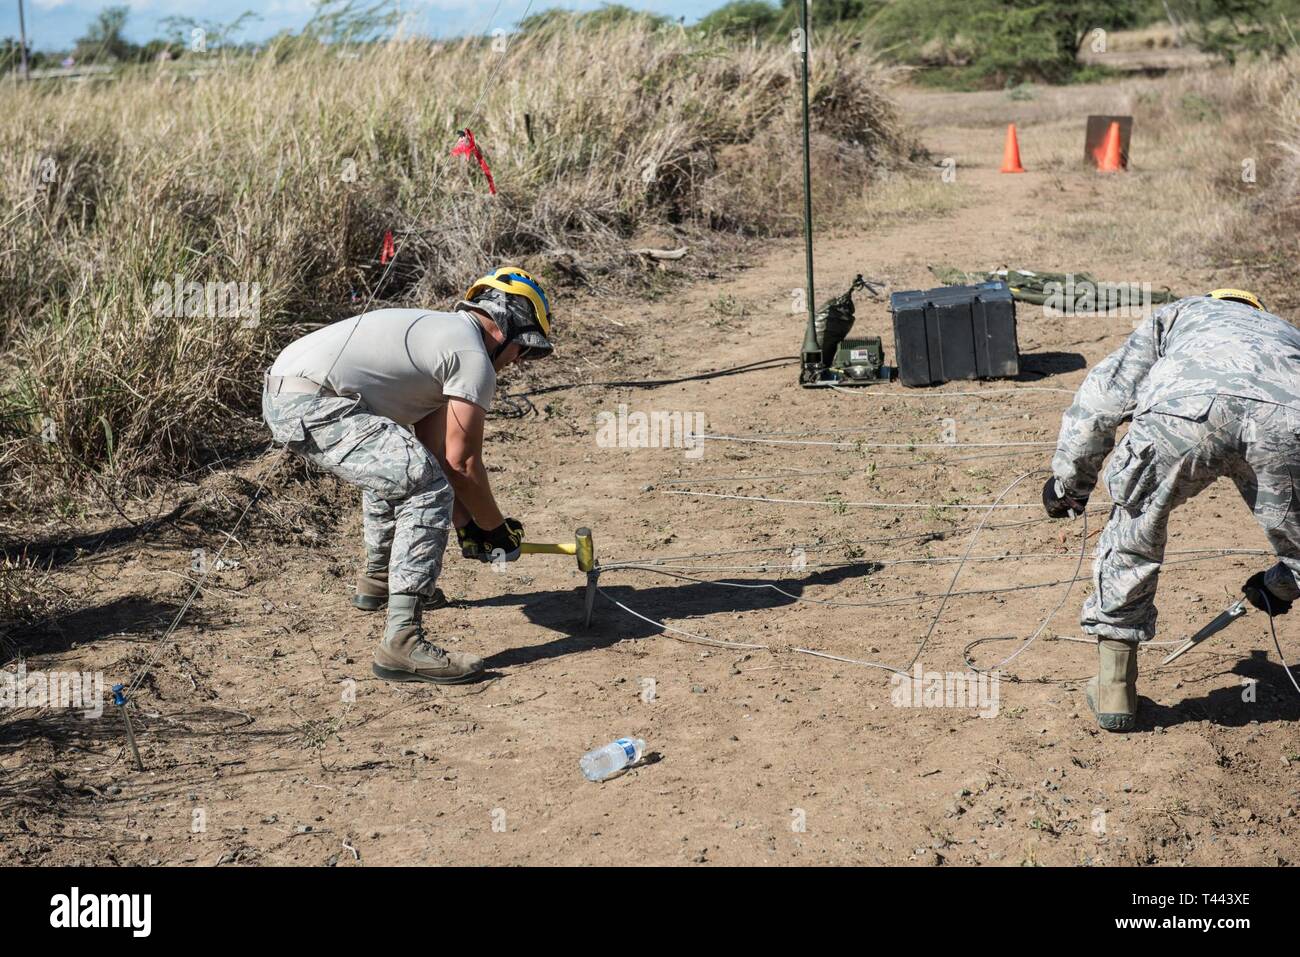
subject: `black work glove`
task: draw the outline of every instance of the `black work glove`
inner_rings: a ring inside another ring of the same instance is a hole
[[[1291,609],[1292,601],[1277,597],[1267,586],[1265,582],[1267,572],[1259,572],[1249,578],[1242,588],[1242,593],[1250,604],[1261,611],[1269,612],[1274,616],[1287,614]]]
[[[1064,494],[1060,489],[1058,480],[1054,477],[1049,477],[1043,489],[1042,497],[1045,510],[1048,515],[1053,518],[1064,518],[1082,514],[1088,503],[1088,496],[1080,498]]]
[[[462,557],[483,560],[483,553],[488,550],[484,540],[485,532],[472,519],[463,527],[456,530]]]
[[[524,530],[523,524],[512,518],[506,518],[501,525],[493,529],[482,532],[482,543],[488,553],[482,560],[489,561],[501,560],[514,561],[520,556],[520,546],[523,540]]]

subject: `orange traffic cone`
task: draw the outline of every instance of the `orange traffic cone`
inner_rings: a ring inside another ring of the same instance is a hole
[[[1021,173],[1026,172],[1021,164],[1015,124],[1011,122],[1008,126],[1004,149],[1004,157],[1000,173]]]
[[[1105,139],[1096,154],[1098,162],[1098,172],[1117,172],[1126,169],[1121,148],[1121,135],[1119,122],[1111,121]]]

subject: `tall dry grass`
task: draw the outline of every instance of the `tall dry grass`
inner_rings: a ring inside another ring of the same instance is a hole
[[[666,226],[702,241],[718,233],[767,235],[799,228],[797,62],[787,47],[726,44],[631,23],[600,31],[553,30],[518,38],[503,57],[487,43],[394,42],[346,52],[292,43],[189,80],[162,66],[142,68],[105,85],[55,88],[6,84],[0,90],[0,299],[5,304],[0,325],[0,497],[8,501],[84,485],[87,472],[130,486],[201,464],[227,447],[241,414],[253,411],[262,367],[278,345],[309,327],[356,312],[358,302],[443,304],[475,275],[502,261],[524,261],[554,283],[579,276],[592,285],[620,284],[637,266],[624,241],[643,226]],[[827,197],[835,194],[836,176],[855,181],[905,161],[912,149],[882,91],[885,75],[868,52],[830,43],[818,50],[814,103],[818,165]],[[185,281],[258,284],[258,316],[158,315],[156,285],[179,277]],[[490,198],[477,168],[449,155],[458,128],[469,125],[484,148],[501,192]],[[385,229],[395,233],[399,256],[381,284],[377,262]]]
[[[1270,303],[1291,308],[1300,301],[1289,291],[1297,249],[1294,230],[1278,227],[1296,204],[1297,154],[1286,145],[1298,141],[1295,120],[1299,58],[1283,61],[1250,60],[1211,69],[1185,71],[1156,80],[1142,79],[1092,87],[1062,88],[1043,95],[1038,121],[1051,124],[1050,133],[1037,132],[1032,142],[1047,143],[1053,155],[1041,165],[1050,170],[1071,170],[1079,167],[1079,118],[1088,113],[1131,114],[1134,118],[1132,175],[1096,180],[1097,201],[1071,213],[1045,218],[1044,227],[1062,244],[1103,236],[1119,254],[1130,259],[1176,263],[1270,290]],[[1164,275],[1149,277],[1157,287],[1176,278]]]

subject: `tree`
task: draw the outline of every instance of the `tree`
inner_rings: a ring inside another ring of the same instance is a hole
[[[582,29],[597,29],[636,21],[657,28],[669,25],[674,21],[665,16],[632,9],[624,5],[605,3],[598,9],[584,12],[570,11],[559,8],[551,8],[529,16],[519,21],[518,28],[521,33],[537,33],[545,30],[571,27]]]
[[[695,27],[702,32],[732,36],[765,36],[775,34],[782,21],[782,12],[774,5],[764,0],[734,0],[702,18]]]
[[[159,21],[168,35],[167,40],[150,42],[156,55],[158,45],[174,54],[183,50],[198,53],[234,46],[234,37],[250,23],[261,19],[260,15],[247,10],[230,21],[202,20],[189,16],[169,16]]]
[[[315,12],[303,29],[301,36],[325,43],[366,43],[380,38],[390,33],[401,21],[400,5],[390,0],[377,0],[368,6],[356,0],[315,0]],[[242,25],[243,18],[254,14],[249,13],[242,16],[236,23]]]
[[[1096,28],[1110,30],[1137,24],[1142,0],[895,0],[868,19],[865,33],[899,60],[916,63],[922,50],[928,47],[959,48],[967,54],[963,73],[988,83],[1003,83],[1027,79],[1066,80],[1078,69],[1077,53]]]
[[[75,41],[73,56],[78,63],[131,60],[136,57],[139,49],[124,37],[124,29],[129,13],[129,7],[123,5],[105,7],[83,37]]]
[[[1278,0],[1171,0],[1171,13],[1183,22],[1185,37],[1200,50],[1222,56],[1230,65],[1242,54],[1282,55],[1296,43],[1293,28],[1286,17],[1296,15],[1296,4]]]
[[[20,69],[23,49],[19,39],[11,37],[0,40],[0,72],[7,72]],[[27,60],[30,66],[33,61],[33,55],[29,45],[27,51]]]
[[[1077,55],[1085,40],[1097,29],[1115,29],[1133,25],[1137,12],[1133,4],[1111,0],[1002,0],[997,9],[980,11],[976,19],[975,38],[985,37],[991,44],[983,61],[984,71],[1014,80],[1036,77],[1056,82],[1067,80],[1077,68]]]

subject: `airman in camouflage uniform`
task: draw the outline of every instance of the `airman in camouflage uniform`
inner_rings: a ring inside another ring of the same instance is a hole
[[[483,673],[484,661],[471,654],[444,650],[426,638],[421,617],[422,607],[445,602],[436,585],[449,532],[454,525],[464,555],[481,560],[516,560],[521,552],[523,524],[502,514],[492,492],[483,456],[483,428],[500,370],[512,363],[551,354],[549,305],[538,282],[521,269],[503,267],[476,281],[451,313],[419,309],[380,309],[324,326],[285,347],[267,374],[262,413],[275,439],[304,460],[362,489],[365,563],[352,603],[363,610],[389,609],[384,636],[374,653],[374,673],[387,680],[450,683],[475,679]]]
[[[387,591],[417,595],[440,605],[442,597],[435,585],[440,572],[443,553],[452,523],[453,491],[436,460],[409,429],[370,411],[359,398],[287,393],[272,395],[268,389],[263,398],[263,413],[274,438],[318,468],[362,489],[366,577],[385,583]],[[378,595],[358,594],[356,604],[367,611],[383,607]]]
[[[1153,313],[1120,348],[1092,369],[1064,416],[1044,498],[1048,513],[1058,518],[1085,508],[1105,457],[1115,448],[1103,478],[1114,507],[1099,540],[1093,569],[1094,590],[1085,603],[1081,620],[1085,632],[1099,637],[1101,668],[1088,690],[1089,703],[1107,730],[1132,730],[1136,711],[1136,643],[1154,637],[1157,619],[1155,596],[1171,511],[1222,477],[1230,477],[1262,526],[1280,561],[1267,572],[1253,576],[1243,590],[1252,603],[1283,614],[1300,594],[1300,520],[1295,497],[1300,471],[1300,329],[1265,311],[1249,293],[1222,289],[1210,295],[1179,300]],[[1132,423],[1116,449],[1115,431],[1125,420]]]

